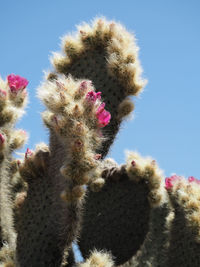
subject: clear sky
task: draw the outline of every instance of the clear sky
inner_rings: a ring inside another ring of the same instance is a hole
[[[34,148],[35,144],[42,141],[48,142],[48,132],[42,125],[40,113],[43,108],[36,96],[36,89],[43,77],[43,71],[50,68],[49,57],[52,51],[59,50],[60,37],[67,33],[75,30],[75,26],[82,21],[89,21],[97,15],[103,15],[110,19],[114,19],[124,24],[128,30],[133,31],[137,37],[140,48],[140,58],[144,71],[144,75],[149,81],[142,95],[136,102],[135,116],[134,120],[125,122],[113,147],[110,156],[114,157],[120,164],[124,161],[124,149],[137,150],[143,155],[150,155],[156,159],[167,176],[173,173],[189,176],[193,175],[200,179],[200,119],[200,66],[200,1],[196,0],[136,0],[103,0],[99,1],[89,0],[36,0],[32,1],[22,0],[0,0],[0,74],[4,78],[11,73],[18,74],[27,78],[30,82],[28,88],[30,99],[26,114],[18,125],[30,133],[30,138],[27,146]]]

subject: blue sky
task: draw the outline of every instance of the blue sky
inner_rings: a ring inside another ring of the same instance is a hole
[[[127,29],[135,33],[140,47],[140,58],[144,71],[144,75],[149,82],[140,98],[136,100],[136,107],[134,115],[134,120],[124,123],[110,154],[121,164],[124,159],[124,149],[139,151],[143,155],[150,155],[156,159],[167,176],[173,173],[189,176],[193,175],[200,179],[200,123],[199,119],[200,111],[199,101],[200,97],[200,70],[199,66],[200,58],[200,29],[200,1],[172,0],[165,1],[161,0],[129,0],[120,1],[112,0],[108,1],[74,0],[39,0],[29,1],[25,0],[11,1],[0,1],[1,14],[0,19],[0,75],[4,78],[11,73],[15,73],[25,77],[30,81],[28,89],[30,99],[26,114],[18,124],[19,127],[23,128],[31,134],[27,147],[34,148],[35,144],[43,141],[48,143],[48,131],[43,127],[40,113],[43,108],[36,96],[36,89],[43,77],[43,70],[50,69],[49,57],[52,51],[59,51],[60,37],[67,33],[75,30],[75,26],[82,21],[89,21],[97,15],[103,15],[110,19],[114,19],[124,24]]]

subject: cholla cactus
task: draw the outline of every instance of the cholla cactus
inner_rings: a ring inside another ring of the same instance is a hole
[[[123,118],[130,114],[134,110],[134,106],[129,96],[139,95],[145,84],[147,82],[141,78],[142,70],[138,58],[138,49],[134,37],[125,30],[121,25],[114,22],[109,22],[103,19],[98,19],[94,21],[92,25],[84,24],[79,26],[77,35],[71,36],[65,36],[62,43],[63,53],[53,53],[52,62],[56,71],[50,74],[48,78],[54,78],[59,72],[66,75],[70,74],[75,78],[86,78],[92,81],[92,82],[97,89],[102,92],[102,97],[106,103],[106,105],[111,114],[112,118],[109,125],[103,131],[106,138],[101,149],[97,150],[102,156],[104,158],[108,152],[110,146],[114,140],[114,138],[118,131]]]
[[[26,133],[22,130],[16,130],[14,124],[23,113],[27,97],[26,89],[28,82],[25,78],[12,74],[4,81],[0,79],[0,225],[1,235],[0,266],[9,267],[54,267],[74,266],[81,267],[111,267],[118,266],[143,267],[200,266],[200,208],[200,182],[192,176],[187,179],[176,175],[164,179],[164,175],[157,165],[156,161],[148,157],[144,158],[135,152],[128,152],[126,163],[120,166],[112,159],[104,159],[112,144],[123,120],[133,111],[134,105],[130,96],[137,96],[142,90],[146,82],[141,77],[142,72],[138,58],[138,50],[134,37],[119,24],[101,19],[96,19],[92,25],[84,24],[79,27],[77,35],[63,37],[63,53],[54,53],[52,60],[55,70],[48,74],[44,81],[38,89],[38,95],[46,107],[42,115],[44,123],[49,130],[50,136],[49,145],[39,143],[34,151],[27,149],[23,160],[14,159],[12,152],[22,146],[26,140]],[[72,245],[77,240],[85,262],[76,263],[73,256]]]
[[[19,162],[15,161],[12,157],[12,152],[22,146],[26,140],[26,133],[22,130],[16,130],[14,127],[16,121],[23,113],[23,107],[25,106],[27,93],[26,92],[26,87],[28,84],[27,80],[17,75],[12,74],[7,77],[7,81],[0,80],[0,103],[1,101],[0,110],[0,182],[1,186],[0,201],[1,237],[3,247],[1,251],[4,251],[3,256],[2,256],[6,262],[10,262],[13,257],[16,246],[16,232],[14,228],[14,222],[13,201],[15,197],[13,192],[11,190],[12,186],[12,182],[17,171]]]

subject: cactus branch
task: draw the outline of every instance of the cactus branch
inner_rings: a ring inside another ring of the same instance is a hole
[[[100,93],[95,93],[94,87],[89,81],[81,80],[75,80],[71,77],[62,77],[53,81],[46,81],[38,90],[40,97],[48,109],[43,114],[43,121],[50,130],[50,141],[49,150],[44,145],[37,147],[35,153],[27,149],[24,164],[20,165],[20,174],[28,184],[27,196],[22,207],[21,214],[21,219],[19,224],[17,244],[17,256],[20,266],[37,266],[38,263],[41,266],[60,266],[64,251],[71,248],[72,243],[76,238],[79,229],[81,216],[81,209],[86,189],[85,185],[94,181],[99,177],[99,165],[98,161],[95,157],[96,153],[95,151],[101,144],[102,136],[101,129],[109,123],[110,117],[110,113],[105,110],[105,106],[100,99]],[[23,240],[27,240],[25,246]],[[31,243],[27,247],[27,242]]]
[[[83,78],[91,80],[94,85],[102,94],[102,98],[111,114],[111,120],[109,126],[102,130],[106,138],[97,153],[102,154],[102,158],[104,158],[108,152],[111,144],[112,144],[121,124],[122,120],[132,112],[134,108],[134,106],[129,96],[134,96],[139,94],[142,90],[146,82],[141,77],[142,70],[138,58],[138,48],[134,37],[126,31],[122,25],[113,21],[110,22],[102,18],[103,19],[97,19],[90,25],[85,23],[79,26],[77,35],[72,36],[68,35],[64,37],[62,42],[63,54],[59,53],[54,53],[52,61],[56,71],[49,75],[49,79],[55,78],[57,73],[61,73],[67,75],[71,74],[75,78]]]

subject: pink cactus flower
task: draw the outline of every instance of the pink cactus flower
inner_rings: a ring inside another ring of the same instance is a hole
[[[182,179],[182,177],[180,176],[174,175],[170,177],[166,177],[165,180],[165,188],[168,190],[172,188],[175,182]]]
[[[168,177],[166,177],[165,180],[165,188],[168,189],[172,188],[173,186],[171,179]]]
[[[28,80],[24,78],[19,76],[19,75],[10,74],[7,78],[8,84],[12,93],[16,93],[20,91],[25,89],[28,84]]]
[[[190,176],[189,178],[188,176],[188,181],[191,182],[196,181],[196,178],[192,176]]]
[[[111,114],[107,111],[104,109],[105,105],[104,101],[98,108],[96,114],[96,116],[99,122],[99,126],[101,127],[105,127],[108,123],[109,124],[111,118]]]
[[[99,100],[101,100],[101,92],[97,92],[96,94],[96,98]]]
[[[27,149],[25,155],[25,159],[26,159],[30,158],[33,154],[33,151],[28,148]]]
[[[5,138],[1,133],[0,135],[0,144],[3,144],[5,142]]]
[[[198,184],[200,184],[200,180],[199,180],[196,178],[192,176],[190,176],[189,178],[188,176],[188,181],[189,183],[194,182]]]
[[[90,103],[95,103],[96,101],[101,99],[101,92],[97,92],[97,93],[93,91],[91,91],[87,93],[86,98]]]

